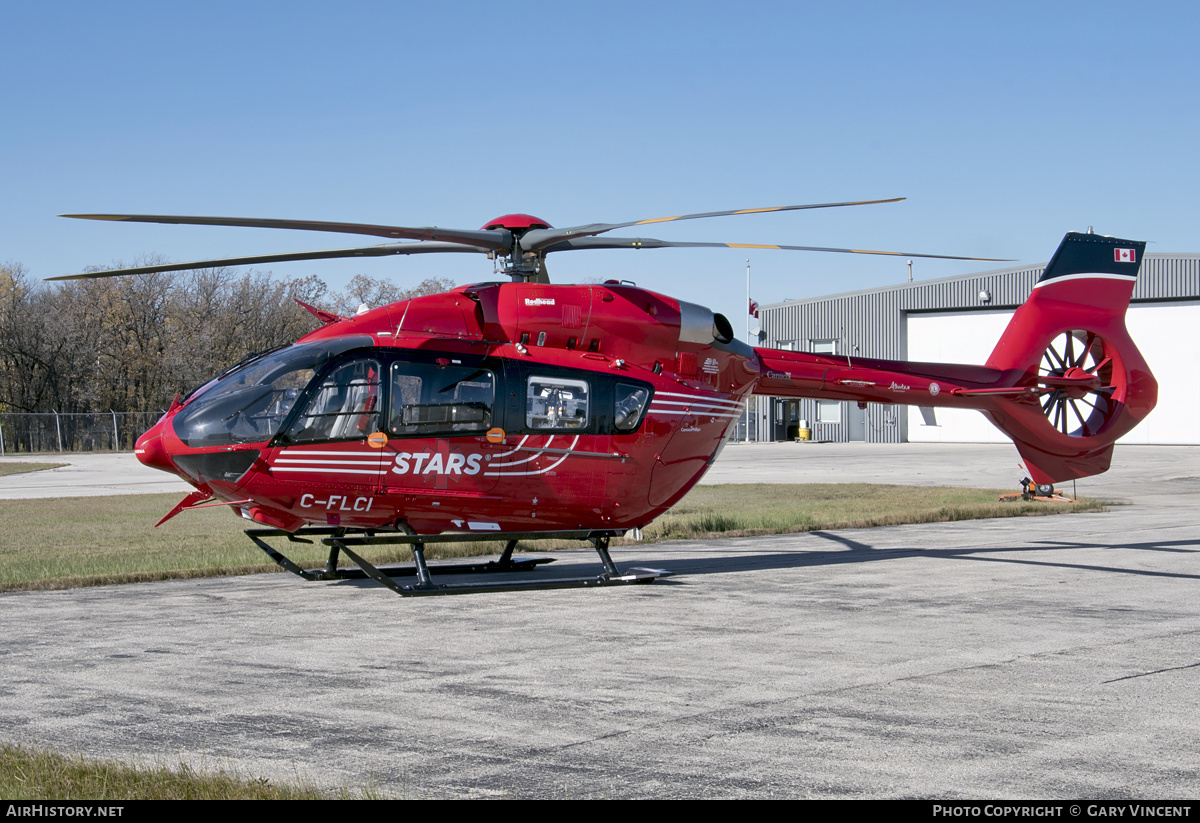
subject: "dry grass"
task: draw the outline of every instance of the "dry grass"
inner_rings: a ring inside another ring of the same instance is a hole
[[[157,529],[152,526],[178,499],[174,494],[0,501],[0,591],[68,588],[122,583],[280,571],[242,533],[247,524],[222,507],[185,512]],[[692,539],[1039,514],[1102,509],[1101,503],[1086,500],[1078,504],[997,503],[997,491],[950,488],[922,488],[861,484],[699,486],[666,515],[646,529],[646,540]],[[499,553],[501,543],[432,544],[426,549],[429,559]],[[323,567],[327,550],[317,543],[288,543],[280,549],[303,568]],[[378,564],[410,561],[412,555],[401,545],[364,550],[367,560]],[[538,550],[577,546],[581,543],[533,543]]]
[[[34,472],[66,466],[66,463],[42,463],[20,462],[0,462],[0,476]]]
[[[82,757],[69,757],[47,750],[31,749],[20,745],[0,744],[0,800],[67,800],[82,799],[102,801],[203,799],[242,800],[274,799],[279,800],[328,799],[330,795],[300,782],[289,784],[272,783],[262,778],[248,778],[223,770],[198,770],[182,763],[177,766],[135,766],[112,760],[89,760]],[[375,793],[369,790],[362,792],[341,791],[332,796],[341,798],[372,797]]]
[[[799,485],[733,484],[698,487],[646,530],[646,539],[699,539],[709,537],[732,537],[835,529],[864,528],[893,525],[1022,516],[1031,516],[1105,510],[1104,502],[1085,499],[1073,504],[1026,501],[998,502],[1003,491],[952,487],[921,487],[875,484],[809,484]]]

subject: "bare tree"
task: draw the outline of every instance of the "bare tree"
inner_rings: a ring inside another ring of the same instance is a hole
[[[364,301],[372,307],[454,287],[451,281],[432,278],[406,290],[387,280],[357,275],[341,293],[335,293],[317,276],[275,281],[269,273],[206,268],[179,275],[153,274],[66,282],[52,286],[33,280],[19,263],[0,265],[0,411],[139,411],[166,407],[174,395],[192,389],[251,353],[294,341],[319,324],[296,300],[342,314],[353,314]],[[138,266],[161,261],[139,260]]]
[[[428,278],[413,288],[404,289],[388,279],[374,278],[360,274],[352,278],[343,291],[335,296],[335,312],[345,315],[354,314],[362,304],[373,308],[419,296],[443,292],[455,287],[452,280],[437,278]]]

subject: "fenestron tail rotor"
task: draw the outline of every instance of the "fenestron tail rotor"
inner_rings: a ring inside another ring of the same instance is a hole
[[[1040,401],[1043,413],[1054,428],[1063,434],[1072,437],[1089,437],[1099,432],[1118,410],[1114,395],[1116,388],[1112,357],[1107,354],[1105,341],[1093,332],[1085,330],[1072,330],[1062,333],[1050,342],[1039,364],[1039,384],[1043,387]]]

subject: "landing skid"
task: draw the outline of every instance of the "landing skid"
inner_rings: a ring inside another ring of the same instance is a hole
[[[281,530],[261,528],[245,530],[246,535],[275,562],[286,570],[309,581],[370,578],[402,596],[444,595],[532,589],[560,589],[648,583],[671,573],[665,570],[638,568],[620,572],[607,551],[610,539],[620,533],[609,531],[574,531],[518,533],[418,535],[364,531],[352,534],[347,529],[312,527],[289,533]],[[499,580],[484,582],[434,583],[433,576],[534,572],[538,566],[555,562],[552,558],[513,560],[512,556],[519,540],[571,539],[591,541],[599,556],[605,572],[599,575],[533,580]],[[491,541],[506,540],[506,547],[498,560],[484,563],[461,563],[429,565],[424,556],[425,544]],[[315,537],[330,549],[324,570],[305,570],[267,543],[263,538],[282,537],[291,542],[312,543]],[[409,544],[414,556],[414,565],[377,568],[350,547]],[[350,559],[358,569],[340,569],[337,564],[341,553]],[[399,584],[396,577],[416,577],[416,584]]]

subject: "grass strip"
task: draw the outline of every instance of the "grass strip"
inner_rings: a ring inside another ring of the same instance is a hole
[[[292,784],[273,783],[263,778],[245,778],[234,771],[196,769],[186,764],[142,766],[128,764],[113,760],[86,759],[81,756],[68,757],[46,749],[34,749],[12,744],[1,744],[0,749],[0,800],[229,800],[290,800],[370,797],[375,793],[342,791],[331,795],[299,782]]]
[[[883,526],[1022,516],[1037,516],[1106,509],[1104,501],[1082,499],[1075,503],[1026,501],[999,502],[1002,491],[959,487],[924,487],[859,483],[855,484],[730,484],[695,487],[687,496],[646,530],[646,539],[652,540],[750,536],[836,529],[869,528]]]
[[[57,468],[69,465],[65,463],[42,463],[20,462],[0,462],[0,476],[34,472]]]
[[[0,501],[0,591],[51,589],[280,571],[242,534],[248,523],[220,507],[185,512],[155,530],[152,525],[178,501],[175,494]],[[852,484],[776,485],[732,484],[696,487],[677,506],[646,529],[644,541],[717,538],[959,520],[1103,510],[1103,503],[1085,500],[1078,503],[997,502],[999,491],[978,489]],[[503,543],[429,544],[426,555],[431,559],[499,553]],[[304,568],[323,567],[327,550],[317,541],[311,545],[289,543],[283,551]],[[412,553],[401,545],[363,550],[370,563],[383,564],[409,561]],[[540,541],[526,546],[538,550],[581,547],[583,543]],[[614,545],[633,543],[628,537]]]

